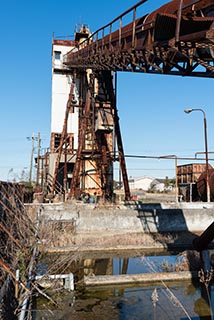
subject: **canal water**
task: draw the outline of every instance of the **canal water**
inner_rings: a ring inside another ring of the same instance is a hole
[[[178,319],[182,320],[187,319],[214,319],[212,315],[214,295],[214,288],[212,284],[206,289],[205,283],[200,282],[201,279],[197,278],[193,281],[169,282],[157,281],[156,283],[140,285],[117,285],[93,287],[88,287],[84,286],[81,280],[83,275],[91,275],[89,276],[104,275],[135,274],[146,273],[169,272],[175,271],[176,264],[180,263],[183,255],[179,252],[162,252],[144,253],[140,252],[130,253],[103,253],[83,254],[75,260],[75,264],[71,263],[68,270],[74,272],[75,278],[79,280],[74,292],[65,291],[60,288],[56,288],[51,292],[47,290],[46,293],[51,295],[52,298],[59,303],[59,307],[46,299],[39,297],[35,300],[34,304],[33,319],[38,320],[44,320],[49,319],[58,320],[81,319],[100,320],[133,320],[137,319],[154,320]],[[41,264],[39,272],[42,273],[47,269],[51,262],[51,257],[46,257]],[[61,261],[66,261],[66,257]],[[69,271],[64,269],[65,273]]]

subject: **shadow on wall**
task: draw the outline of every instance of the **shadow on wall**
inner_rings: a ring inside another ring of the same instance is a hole
[[[138,203],[135,208],[138,213],[137,217],[139,218],[142,225],[143,231],[150,234],[153,238],[162,244],[167,245],[164,236],[162,241],[160,235],[166,236],[168,234],[174,235],[174,241],[169,244],[175,246],[175,245],[188,247],[188,249],[193,249],[192,243],[193,239],[198,236],[190,231],[189,231],[184,214],[182,209],[175,208],[171,209],[163,209],[160,203],[150,203],[148,204]]]

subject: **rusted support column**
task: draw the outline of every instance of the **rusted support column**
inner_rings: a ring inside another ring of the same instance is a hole
[[[80,171],[82,156],[82,152],[85,140],[85,136],[87,125],[87,120],[89,116],[91,103],[91,92],[90,87],[87,92],[86,102],[85,105],[84,116],[81,122],[81,127],[79,139],[78,147],[76,155],[76,161],[74,167],[73,173],[73,177],[71,182],[70,193],[70,199],[75,198],[75,196],[79,188],[80,188],[79,183],[79,179]]]
[[[136,27],[136,8],[134,8],[133,15],[133,19],[132,34],[132,48],[136,47],[135,46],[135,41]]]
[[[117,112],[116,103],[116,93],[114,99],[115,99],[114,104],[114,117],[115,129],[115,133],[117,141],[119,156],[119,160],[120,166],[122,173],[124,187],[125,195],[125,200],[127,200],[127,201],[131,199],[130,189],[129,185],[125,159],[123,146],[122,139],[119,122],[119,117]],[[115,90],[117,89],[116,86],[117,80],[115,74]]]
[[[119,41],[118,39],[119,45],[119,49],[121,49],[121,42],[122,28],[122,17],[120,17],[120,22],[119,35]]]
[[[200,252],[207,249],[208,247],[208,246],[214,238],[214,221],[201,235],[193,240],[193,248],[199,252]]]
[[[176,43],[179,42],[180,32],[181,17],[182,11],[183,0],[180,0],[177,14],[176,30],[175,39]]]
[[[110,27],[109,31],[110,29],[109,34],[109,43],[110,53],[112,50],[112,42],[111,44],[112,38],[112,25],[111,23],[109,29]]]

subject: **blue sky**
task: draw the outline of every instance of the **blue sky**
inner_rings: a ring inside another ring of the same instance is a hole
[[[138,2],[133,0],[120,1],[116,0],[101,1],[95,0],[74,1],[70,0],[1,0],[0,25],[1,48],[0,53],[1,73],[0,82],[1,92],[0,96],[1,114],[0,139],[1,154],[0,159],[0,181],[20,177],[22,170],[29,171],[31,148],[31,142],[26,138],[41,132],[42,148],[49,147],[50,133],[51,87],[51,56],[52,36],[74,36],[75,24],[84,23],[89,25],[92,32],[101,27]],[[161,75],[118,73],[118,90],[117,97],[119,114],[125,154],[146,155],[155,156],[173,154],[182,157],[194,157],[195,152],[204,151],[203,118],[199,111],[188,115],[183,112],[184,108],[203,108],[207,115],[209,151],[214,151],[213,138],[214,131],[212,121],[214,113],[212,96],[213,92],[213,79],[197,78],[186,78]],[[174,160],[151,160],[127,159],[128,176],[135,176],[149,175],[155,177],[174,176]],[[169,1],[163,0],[148,0],[142,7],[142,16]]]

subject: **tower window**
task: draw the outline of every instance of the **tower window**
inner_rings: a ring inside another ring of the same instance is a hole
[[[59,51],[54,51],[55,58],[56,60],[60,60],[61,58],[61,52]]]

